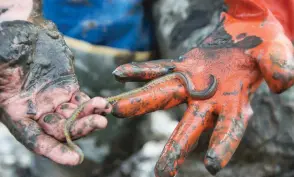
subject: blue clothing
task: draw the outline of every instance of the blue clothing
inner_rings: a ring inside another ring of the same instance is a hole
[[[125,49],[132,51],[146,51],[151,50],[152,36],[152,32],[150,24],[144,14],[144,10],[142,4],[142,0],[43,0],[43,9],[44,17],[54,22],[60,31],[66,36],[86,41],[92,44],[108,46],[116,48]]]

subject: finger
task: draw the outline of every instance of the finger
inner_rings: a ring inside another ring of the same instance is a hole
[[[16,127],[13,132],[15,135],[15,137],[29,149],[40,155],[44,156],[60,164],[67,165],[75,165],[79,164],[80,158],[79,154],[72,150],[68,147],[67,146],[60,143],[60,142],[44,133],[39,125],[34,121],[30,119],[25,119],[27,120],[21,120],[14,123]]]
[[[118,81],[124,82],[127,81],[145,81],[154,79],[167,74],[171,73],[176,67],[175,63],[170,59],[161,59],[161,60],[142,62],[135,62],[122,65],[116,68],[112,73]]]
[[[84,93],[79,91],[77,92],[72,96],[71,103],[78,105],[79,105],[85,102],[90,100],[90,97]]]
[[[155,168],[155,173],[157,177],[161,177],[163,176],[168,177],[172,177],[176,175],[180,167],[183,163],[187,155],[193,146],[197,141],[199,137],[209,124],[212,114],[212,106],[208,105],[200,107],[193,105],[194,106],[189,106],[183,118],[174,131],[171,136],[164,148]]]
[[[64,135],[63,128],[65,124],[66,120],[62,115],[55,113],[49,113],[40,118],[38,122],[39,124],[42,128],[46,134],[50,135],[58,140],[63,141],[64,139]]]
[[[66,145],[61,143],[55,139],[45,134],[43,134],[39,136],[37,141],[38,145],[38,149],[37,147],[34,151],[38,154],[42,155],[56,162],[57,163],[64,165],[70,165],[72,166],[80,164],[80,154],[78,153],[74,150],[70,148]]]
[[[240,111],[236,111],[236,109],[224,110],[219,117],[218,121],[211,138],[208,151],[204,160],[205,165],[207,169],[210,173],[214,175],[227,164],[233,155],[241,140],[247,127],[249,119],[253,112],[250,106],[248,105],[243,107]]]
[[[79,106],[83,106],[80,108],[78,107],[75,111],[78,109],[81,109],[76,116],[76,118],[80,118],[93,114],[106,114],[110,113],[112,109],[112,105],[111,104],[107,102],[107,100],[101,97],[95,97],[87,101],[82,104],[78,105]],[[76,98],[74,96],[71,102],[71,103],[78,104],[80,104],[74,100],[76,100]]]
[[[73,113],[78,106],[76,104],[70,103],[64,103],[60,105],[56,108],[55,113],[56,111],[56,113],[61,115],[65,118],[69,118]]]
[[[95,130],[100,129],[104,129],[107,125],[107,119],[104,117],[99,115],[93,114],[95,115],[90,115],[77,120],[73,125],[70,130],[71,137],[74,139],[77,139],[87,135]],[[66,121],[66,119],[60,115],[55,113],[51,113],[53,114],[48,114],[43,117],[39,120],[39,124],[47,134],[52,136],[57,139],[61,141],[65,140],[64,128]]]
[[[180,104],[187,99],[187,93],[185,88],[178,79],[172,79],[171,80],[167,80],[157,84],[148,86],[148,88],[144,89],[140,88],[139,91],[117,101],[117,102],[113,103],[113,107],[112,114],[116,116],[121,118],[132,117],[141,115],[152,112],[157,110],[168,109],[175,106]]]
[[[70,131],[71,135],[72,138],[75,139],[83,137],[94,131],[98,129],[102,129],[106,128],[108,122],[106,118],[102,116],[98,115],[90,115],[88,116],[83,118],[76,121],[73,125]],[[63,136],[65,135],[63,134],[62,134]],[[64,136],[63,139],[65,139]]]
[[[112,109],[112,105],[111,104],[107,102],[107,100],[101,97],[95,97],[90,100],[86,102],[79,116],[77,117],[83,117],[92,114],[103,114],[110,113]]]

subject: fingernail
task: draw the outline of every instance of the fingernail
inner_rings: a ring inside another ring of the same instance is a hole
[[[75,100],[79,102],[81,99],[79,95],[76,95],[75,98]]]
[[[43,120],[45,120],[43,121],[49,124],[53,124],[57,122],[60,118],[57,116],[50,114],[48,115],[46,115]]]

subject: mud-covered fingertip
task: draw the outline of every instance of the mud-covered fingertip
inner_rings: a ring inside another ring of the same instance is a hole
[[[210,174],[215,176],[222,168],[221,166],[221,162],[217,156],[214,150],[209,150],[206,155],[204,161],[205,166],[207,170],[208,170]]]
[[[154,171],[156,177],[174,177],[176,174],[173,175],[173,172],[165,165],[160,162],[157,162],[155,166]]]

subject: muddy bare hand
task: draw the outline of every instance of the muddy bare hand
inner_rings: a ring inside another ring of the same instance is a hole
[[[29,149],[38,154],[49,158],[58,163],[68,165],[76,165],[80,163],[81,156],[74,150],[70,148],[64,143],[65,139],[63,128],[67,119],[81,103],[85,104],[84,108],[79,115],[78,119],[70,129],[71,136],[75,139],[82,137],[97,129],[105,128],[107,124],[107,120],[101,114],[108,113],[111,111],[111,107],[105,99],[98,97],[91,99],[85,94],[79,91],[79,86],[73,68],[73,55],[53,23],[39,18],[38,11],[39,4],[35,2],[17,1],[18,7],[10,1],[7,4],[3,3],[0,6],[1,12],[0,17],[0,100],[1,120],[9,129],[16,139]],[[23,3],[28,3],[26,6],[34,5],[34,8],[28,8],[31,12],[27,12],[24,5],[17,13],[12,13]],[[13,14],[19,14],[14,17]]]

